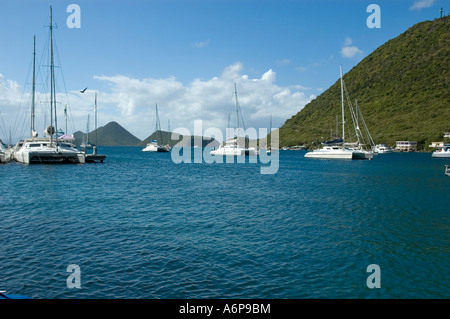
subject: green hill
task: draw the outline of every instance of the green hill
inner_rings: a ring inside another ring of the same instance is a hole
[[[137,146],[142,141],[130,133],[119,124],[116,122],[111,122],[106,125],[97,129],[96,131],[90,132],[88,140],[92,143],[101,146]],[[79,145],[82,143],[84,133],[79,131],[74,134],[76,144]],[[95,142],[97,136],[97,143]]]
[[[449,131],[450,119],[450,15],[442,18],[418,23],[399,36],[385,43],[364,59],[344,76],[345,85],[352,100],[356,99],[375,143],[385,143],[394,147],[397,140],[413,140],[419,142],[419,148],[425,148],[433,141],[442,141],[444,131]],[[330,138],[331,130],[336,128],[336,115],[341,122],[339,65],[336,65],[336,83],[304,107],[298,114],[287,120],[280,130],[280,146],[288,146],[302,144],[310,145],[314,142]],[[346,116],[346,122],[350,119]]]

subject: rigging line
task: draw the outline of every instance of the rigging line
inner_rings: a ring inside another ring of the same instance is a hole
[[[25,91],[27,88],[27,82],[30,76],[32,61],[31,61],[27,74],[26,81],[22,91],[21,100],[18,111],[16,114],[14,134],[15,136],[18,132],[20,138],[24,137],[26,133],[25,132],[29,129],[25,126],[29,124],[28,119],[29,119],[27,111],[28,107],[30,107],[31,103],[31,96],[27,96],[28,100],[26,101],[24,106],[24,100],[26,99],[24,96],[26,95]],[[17,131],[20,127],[21,131]],[[23,107],[26,110],[22,110]],[[17,124],[21,123],[21,125]],[[28,121],[28,124],[24,124],[27,123]]]
[[[0,111],[0,117],[2,125],[2,136],[7,137],[6,126],[5,127],[3,116],[1,110]],[[1,136],[0,139],[1,141]]]
[[[54,45],[56,53],[57,61],[58,61],[60,66],[59,69],[61,74],[62,82],[63,80],[64,89],[67,101],[66,105],[70,106],[69,97],[68,93],[65,79],[63,71],[61,66],[62,66],[61,60],[60,58],[57,44],[55,43]],[[74,130],[74,125],[72,129]],[[64,132],[67,134],[68,134],[68,132]]]
[[[360,129],[358,119],[358,115],[355,113],[358,111],[355,111],[349,95],[348,91],[346,87],[345,82],[343,82],[344,90],[351,115],[354,128],[357,139],[359,144],[365,144],[366,142],[361,130]]]

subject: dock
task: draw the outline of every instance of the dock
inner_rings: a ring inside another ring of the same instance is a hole
[[[106,157],[106,155],[101,155],[97,154],[97,149],[95,144],[93,147],[93,152],[90,154],[85,153],[85,162],[88,163],[103,163]],[[84,151],[86,151],[85,148]]]
[[[86,154],[85,157],[85,162],[88,163],[103,163],[106,157],[106,155],[90,154]]]

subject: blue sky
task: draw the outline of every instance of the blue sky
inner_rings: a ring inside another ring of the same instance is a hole
[[[193,120],[203,120],[205,127],[225,128],[229,114],[233,108],[233,84],[237,83],[239,100],[247,127],[268,127],[270,114],[273,116],[273,126],[278,127],[336,81],[339,76],[339,64],[346,73],[379,46],[402,33],[418,22],[437,18],[441,7],[448,13],[450,1],[446,0],[333,0],[127,0],[53,0],[2,0],[0,7],[0,127],[0,138],[6,141],[11,130],[14,139],[28,136],[29,117],[30,65],[32,60],[33,34],[37,37],[37,60],[45,65],[46,55],[44,47],[48,37],[49,8],[52,4],[54,21],[57,26],[54,35],[59,56],[58,81],[61,91],[58,120],[63,123],[62,104],[69,104],[69,133],[79,130],[85,131],[88,113],[93,118],[94,91],[98,93],[98,127],[115,120],[141,140],[153,133],[155,125],[154,107],[157,102],[162,129],[167,129],[169,119],[171,128],[183,127],[193,131]],[[370,14],[366,10],[369,4],[376,4],[380,6],[381,28],[368,28],[366,21]],[[40,114],[36,116],[41,126],[45,120],[45,76],[41,75],[38,80]],[[72,12],[65,12],[70,3],[80,7],[80,28],[69,28],[65,22]],[[84,95],[76,91],[89,87]]]

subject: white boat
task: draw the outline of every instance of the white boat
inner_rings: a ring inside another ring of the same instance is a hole
[[[171,148],[168,144],[164,145],[160,145],[157,140],[154,139],[149,142],[144,149],[141,150],[144,152],[170,152]],[[158,112],[157,103],[155,107],[155,112],[156,124],[155,131],[159,136],[159,140],[161,143],[163,139],[162,137],[162,133],[159,119]]]
[[[365,159],[369,160],[373,158],[374,154],[372,151],[370,151],[362,149],[353,149],[352,159]]]
[[[7,161],[7,151],[5,147],[4,147],[2,142],[0,139],[0,163],[6,163]]]
[[[254,147],[245,147],[247,140],[243,137],[236,136],[232,138],[227,140],[226,140],[220,144],[218,149],[213,149],[215,150],[210,151],[210,155],[219,156],[259,156],[259,150]],[[237,130],[239,134],[240,126],[240,122],[239,118],[242,117],[238,100],[237,95],[237,91],[236,84],[234,84],[235,90],[235,102],[236,108],[237,126]],[[242,118],[242,125],[244,126]],[[245,126],[244,130],[245,132]]]
[[[325,145],[320,149],[314,150],[306,153],[304,157],[307,158],[334,159],[373,159],[373,153],[359,148],[359,143],[355,144],[352,148],[346,147],[345,140],[345,130],[344,107],[344,91],[342,71],[342,67],[340,67],[341,87],[341,100],[342,122],[342,139],[339,139],[341,146],[335,145]],[[360,127],[356,127],[358,131]]]
[[[93,149],[93,146],[91,142],[89,142],[89,114],[88,114],[86,130],[86,132],[87,133],[83,134],[83,141],[80,145],[80,147],[82,150]]]
[[[29,138],[19,141],[13,149],[14,160],[18,162],[26,164],[39,163],[85,163],[85,155],[81,152],[74,148],[74,145],[64,140],[58,139],[57,130],[53,125],[53,121],[56,123],[55,79],[54,70],[53,48],[52,31],[53,27],[52,18],[52,7],[50,7],[50,39],[49,43],[50,59],[50,102],[51,124],[44,132],[47,137],[40,138],[36,132],[34,120],[35,116],[35,36],[34,39],[33,64],[33,82],[32,93],[31,116],[31,138]]]
[[[306,153],[304,157],[307,158],[313,158],[334,159],[353,159],[353,150],[348,149],[337,146],[324,146],[323,148]]]
[[[439,150],[437,150],[432,153],[432,157],[439,158],[450,158],[450,145],[446,145]]]
[[[170,150],[170,146],[166,145],[158,145],[157,141],[156,140],[152,140],[151,142],[146,145],[146,147],[141,151],[148,152],[169,152]]]
[[[53,141],[49,138],[45,137],[44,138],[34,137],[32,138],[28,138],[18,143],[17,144],[14,149],[14,159],[18,162],[26,164],[30,164],[39,163],[43,164],[48,163],[76,163],[85,164],[85,155],[73,147],[73,144],[60,141]]]
[[[450,165],[445,165],[445,175],[450,176]]]
[[[255,156],[259,155],[259,152],[256,148],[252,147],[246,148],[239,145],[237,136],[235,138],[225,141],[220,145],[218,149],[213,150],[209,153],[212,155],[219,156]]]
[[[393,151],[390,147],[384,144],[377,144],[374,148],[374,152],[378,153],[379,154],[388,153],[392,153]]]

